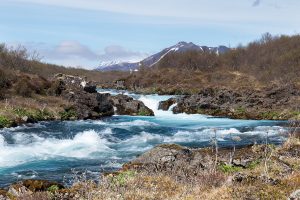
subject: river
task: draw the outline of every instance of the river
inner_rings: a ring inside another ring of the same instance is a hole
[[[203,147],[210,146],[212,138],[217,137],[219,146],[228,147],[235,145],[239,146],[256,143],[263,143],[268,135],[269,142],[278,144],[285,140],[283,134],[285,130],[284,126],[285,122],[279,121],[251,120],[236,120],[225,118],[216,118],[203,115],[173,114],[171,110],[163,111],[157,109],[159,101],[165,100],[173,96],[141,95],[125,93],[144,102],[146,106],[154,110],[155,116],[151,117],[114,116],[100,120],[90,121],[42,122],[28,126],[22,126],[14,128],[8,128],[0,130],[0,188],[8,185],[19,180],[28,179],[38,179],[55,180],[67,185],[78,178],[91,178],[97,180],[101,172],[115,170],[121,167],[124,163],[133,159],[137,156],[159,144],[166,143],[174,143],[191,147]],[[115,96],[119,91],[106,91],[100,90],[99,92],[108,92]],[[241,141],[232,140],[237,135]]]

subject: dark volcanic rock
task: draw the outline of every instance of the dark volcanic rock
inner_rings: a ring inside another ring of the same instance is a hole
[[[75,76],[71,76],[62,74],[58,74],[56,77],[56,81],[59,82],[58,87],[59,94],[73,104],[70,108],[66,108],[66,119],[70,118],[81,119],[95,119],[106,116],[112,116],[114,113],[112,102],[109,99],[110,94],[101,94],[97,93],[95,84],[94,86],[92,82],[87,82],[85,78]],[[75,110],[75,115],[74,113],[68,114],[70,110]]]
[[[113,103],[113,106],[116,107],[116,114],[123,115],[133,115],[150,116],[154,116],[154,112],[152,110],[145,106],[143,102],[136,100],[135,100],[131,97],[124,95],[120,95],[122,94],[115,96],[111,96],[110,100],[111,99]]]
[[[84,78],[79,77],[75,76],[71,76],[62,74],[58,74],[56,77],[56,84],[57,88],[54,88],[55,93],[60,96],[72,103],[72,106],[65,108],[65,112],[62,119],[96,119],[107,116],[112,116],[113,114],[126,115],[139,115],[152,116],[154,115],[153,111],[145,106],[141,101],[135,100],[133,98],[123,95],[112,96],[109,94],[103,94],[97,93],[96,87],[93,82],[89,82]],[[118,108],[117,109],[115,114],[114,107]]]
[[[195,114],[195,113],[212,115],[217,116],[224,116],[234,118],[261,119],[288,119],[298,114],[294,111],[300,110],[300,93],[295,87],[289,86],[283,86],[281,87],[276,87],[266,88],[260,91],[254,90],[242,90],[236,91],[225,89],[214,89],[212,88],[201,90],[198,94],[182,97],[177,100],[177,104],[173,109],[173,113],[181,113],[185,112],[191,114]],[[163,102],[161,103],[164,105],[167,103]]]
[[[82,89],[85,89],[83,90],[89,93],[97,93],[96,86],[94,85],[88,85],[90,86],[86,86]]]
[[[76,111],[78,119],[95,119],[106,116],[112,116],[114,113],[112,102],[110,100],[110,96],[109,94],[89,93],[82,91],[78,91],[75,93],[68,93],[63,96],[69,100],[69,101],[74,103],[73,107]]]
[[[177,102],[177,99],[175,98],[172,98],[168,99],[169,100],[159,102],[159,106],[158,108],[159,110],[163,110],[165,111],[169,110],[170,106],[171,106]]]
[[[191,149],[174,144],[164,144],[158,146],[143,154],[134,160],[128,163],[124,164],[123,170],[134,169],[138,170],[155,171],[165,171],[163,172],[178,170],[183,170],[192,174],[199,172],[199,170],[210,170],[214,167],[215,161],[215,152],[211,148],[195,149]],[[232,150],[228,149],[219,149],[218,156],[218,166],[223,164],[241,167],[247,167],[254,161],[261,158],[263,154],[255,151],[249,146],[241,149],[237,149],[232,159],[231,160],[229,156]]]

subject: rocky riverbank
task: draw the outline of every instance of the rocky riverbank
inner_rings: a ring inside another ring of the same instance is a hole
[[[101,94],[97,92],[95,83],[87,81],[86,79],[81,77],[62,74],[58,74],[48,83],[50,85],[44,95],[36,94],[30,97],[16,96],[12,96],[1,101],[0,102],[1,107],[0,112],[0,128],[15,126],[28,123],[35,123],[39,121],[62,120],[75,120],[98,119],[104,117],[111,116],[115,114],[122,115],[134,115],[153,116],[154,114],[152,110],[148,108],[141,102],[125,95],[112,96],[109,94]]]
[[[280,87],[270,87],[263,90],[229,90],[225,88],[209,88],[201,90],[198,94],[183,96],[184,97],[173,98],[166,101],[160,102],[159,109],[168,110],[170,106],[176,103],[176,105],[173,109],[173,113],[178,114],[176,113],[201,114],[206,114],[214,116],[226,117],[238,119],[258,119],[281,120],[296,119],[300,118],[300,93],[297,88],[290,86],[284,86]]]
[[[105,174],[101,177],[101,181],[97,184],[89,180],[82,179],[77,182],[70,188],[66,188],[61,184],[53,182],[38,180],[28,180],[13,184],[7,188],[0,190],[0,199],[96,199],[300,199],[300,140],[293,134],[284,144],[277,146],[267,144],[261,145],[253,145],[240,148],[234,148],[220,149],[215,145],[209,148],[193,149],[173,144],[166,144],[160,145],[143,154],[132,161],[123,165],[120,171]]]

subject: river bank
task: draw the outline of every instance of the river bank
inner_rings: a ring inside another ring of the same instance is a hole
[[[160,145],[150,150],[133,160],[123,165],[122,169],[115,172],[103,174],[99,183],[96,183],[79,174],[73,186],[66,188],[62,185],[58,183],[48,181],[28,180],[11,185],[5,190],[0,190],[0,195],[4,199],[90,199],[216,199],[295,199],[299,198],[300,157],[300,142],[298,138],[294,137],[290,137],[284,144],[277,146],[273,146],[268,144],[248,146],[241,148],[228,148],[224,149],[213,146],[209,148],[193,149],[176,145]]]

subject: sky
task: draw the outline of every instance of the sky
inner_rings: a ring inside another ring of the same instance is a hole
[[[176,44],[181,41],[192,42],[199,45],[214,46],[224,45],[234,47],[240,44],[246,45],[247,43],[260,38],[262,34],[268,32],[274,35],[283,34],[291,35],[300,33],[300,0],[294,0],[125,0],[0,0],[0,43],[5,43],[10,46],[15,47],[22,44],[30,51],[38,51],[43,62],[54,63],[60,65],[93,69],[103,62],[120,61],[138,61],[165,48]]]

